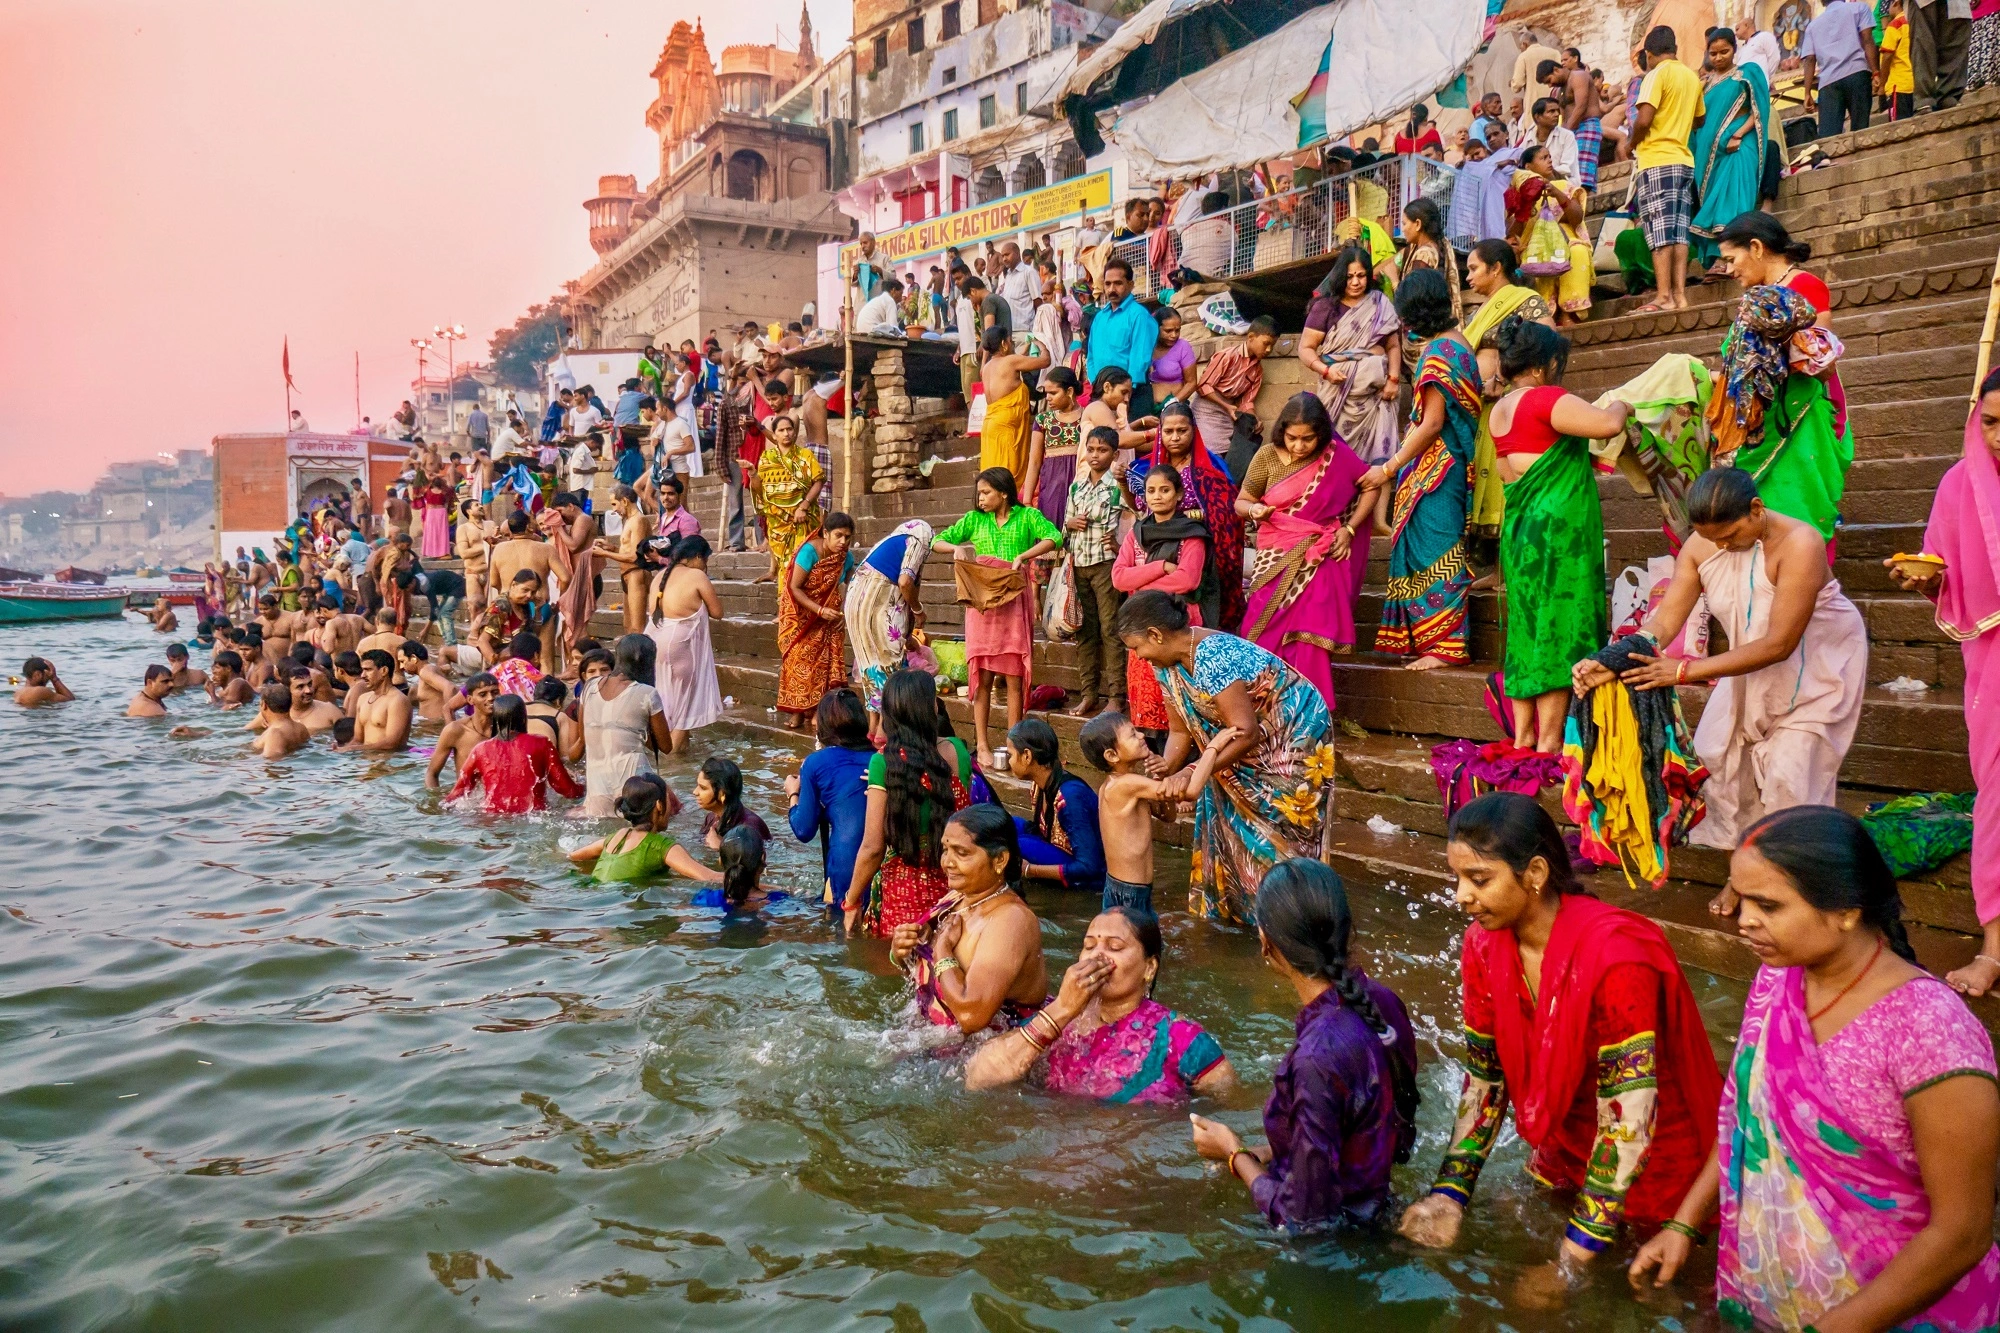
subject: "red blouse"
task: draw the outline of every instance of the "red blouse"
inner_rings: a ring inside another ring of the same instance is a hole
[[[1496,456],[1544,452],[1555,444],[1560,435],[1549,420],[1553,407],[1568,391],[1559,385],[1533,387],[1523,392],[1516,404],[1510,429],[1505,433],[1493,432]]]

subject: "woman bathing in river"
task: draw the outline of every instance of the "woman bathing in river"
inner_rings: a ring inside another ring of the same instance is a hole
[[[940,858],[948,892],[920,922],[897,926],[892,937],[891,958],[912,976],[921,1013],[935,1026],[957,1026],[964,1034],[1019,1025],[1049,1000],[1039,920],[1016,891],[1024,868],[1013,819],[1001,806],[980,803],[954,813],[943,829]]]
[[[591,868],[593,879],[600,883],[641,881],[668,872],[706,883],[723,883],[724,875],[700,863],[680,843],[665,831],[667,822],[677,808],[666,783],[657,773],[646,772],[625,780],[616,803],[617,813],[628,822],[628,827],[569,853],[567,859],[581,867]]]

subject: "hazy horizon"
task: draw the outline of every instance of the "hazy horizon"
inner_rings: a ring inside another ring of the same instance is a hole
[[[593,264],[583,205],[602,174],[656,175],[658,142],[642,121],[654,88],[649,74],[674,21],[701,19],[711,54],[738,42],[796,42],[800,8],[789,0],[702,14],[690,5],[594,0],[587,7],[502,0],[352,0],[342,5],[263,5],[213,0],[17,4],[0,17],[0,121],[15,128],[0,144],[0,178],[15,185],[0,221],[0,300],[11,313],[0,347],[21,394],[0,435],[0,494],[87,489],[109,462],[206,445],[214,434],[279,428],[285,413],[280,347],[289,336],[297,405],[316,429],[346,431],[355,425],[354,357],[360,353],[361,413],[381,421],[406,396],[417,365],[409,340],[442,323],[465,326],[459,361],[485,361],[488,337]],[[815,44],[822,58],[846,38],[851,11],[814,0]]]

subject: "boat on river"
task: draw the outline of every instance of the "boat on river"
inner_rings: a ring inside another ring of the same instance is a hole
[[[71,583],[34,582],[0,582],[0,624],[79,619],[115,618],[123,614],[128,594],[125,588]]]

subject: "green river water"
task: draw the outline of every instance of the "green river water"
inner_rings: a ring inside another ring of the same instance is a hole
[[[0,1328],[65,1330],[830,1329],[1677,1329],[1713,1325],[1711,1258],[1675,1294],[1636,1303],[1613,1264],[1557,1315],[1511,1306],[1514,1278],[1553,1252],[1564,1210],[1526,1180],[1523,1147],[1508,1134],[1455,1251],[1436,1255],[1376,1234],[1290,1241],[1269,1231],[1241,1188],[1193,1154],[1180,1110],[1104,1107],[1019,1089],[972,1096],[908,1016],[906,990],[878,941],[846,941],[803,904],[778,904],[761,922],[724,926],[677,882],[636,893],[595,886],[560,859],[590,828],[557,816],[502,822],[440,810],[416,759],[370,760],[315,748],[279,764],[247,756],[238,715],[175,698],[175,720],[211,729],[193,740],[120,714],[162,641],[138,621],[0,628],[0,665],[49,654],[81,700],[43,711],[0,705],[8,775],[0,918]],[[1413,1008],[1426,1061],[1418,1159],[1398,1175],[1406,1197],[1426,1186],[1453,1114],[1457,914],[1438,890],[1351,884],[1366,960]],[[1272,1069],[1288,1045],[1296,999],[1259,965],[1254,937],[1171,916],[1160,998],[1212,1030],[1249,1086],[1216,1113],[1255,1140]],[[727,753],[747,771],[746,799],[783,833],[780,784],[799,754],[754,732],[723,727],[699,737],[693,759]],[[1054,974],[1072,960],[1091,905],[1080,896],[1034,890]],[[818,850],[777,842],[770,886],[816,890]],[[1694,975],[1717,1039],[1733,1035],[1741,988]],[[668,776],[688,795],[693,761],[671,760]]]

